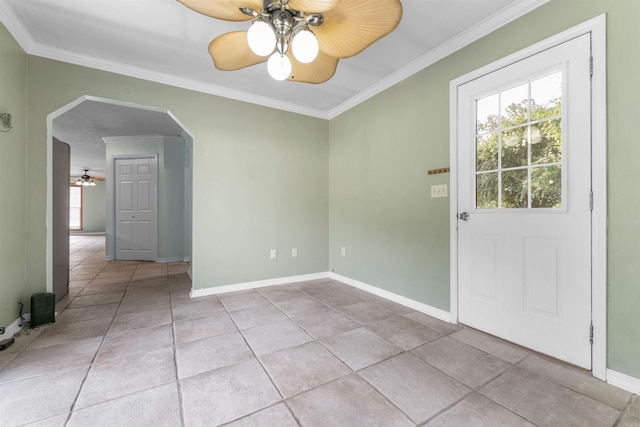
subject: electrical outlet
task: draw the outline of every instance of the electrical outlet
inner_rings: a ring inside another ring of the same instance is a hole
[[[277,249],[271,249],[270,252],[270,259],[274,260],[277,259]]]
[[[293,257],[297,257],[298,255],[298,249],[296,248],[292,248],[291,252],[291,256]]]

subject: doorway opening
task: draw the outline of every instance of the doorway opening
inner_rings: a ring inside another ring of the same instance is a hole
[[[149,148],[150,140],[162,142],[160,152],[156,149],[154,153],[163,155],[160,166],[170,165],[171,171],[158,183],[169,188],[175,196],[171,202],[180,209],[170,209],[161,203],[157,207],[160,218],[171,225],[171,235],[167,236],[159,228],[159,250],[154,262],[189,261],[189,275],[193,274],[192,255],[192,182],[193,136],[170,111],[166,109],[90,96],[84,96],[47,115],[47,184],[46,289],[51,292],[54,288],[54,267],[54,254],[53,220],[56,207],[53,203],[53,175],[54,167],[53,152],[54,140],[65,142],[71,147],[69,180],[82,174],[84,169],[88,169],[90,175],[100,179],[101,190],[91,194],[95,200],[93,215],[87,202],[83,207],[84,223],[87,233],[105,233],[106,259],[115,259],[115,233],[113,227],[114,206],[112,173],[110,165],[114,155],[126,156]],[[86,218],[92,218],[93,228],[88,230]],[[68,224],[65,231],[68,241],[69,231]],[[168,246],[161,246],[163,242],[173,242]],[[87,193],[99,187],[88,188]],[[116,148],[110,150],[110,145]]]

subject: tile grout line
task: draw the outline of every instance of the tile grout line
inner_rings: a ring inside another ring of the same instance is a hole
[[[76,409],[77,401],[92,370],[96,359],[103,345],[109,331],[112,327],[125,295],[130,286],[138,266],[137,263],[134,272],[128,281],[127,286],[109,324],[102,337],[102,339],[90,363],[86,373],[82,381],[72,404],[66,421],[64,425],[66,427],[69,423],[73,414]],[[105,269],[108,264],[107,263],[101,271]],[[69,306],[74,298],[69,302]],[[91,282],[86,285],[89,286]]]

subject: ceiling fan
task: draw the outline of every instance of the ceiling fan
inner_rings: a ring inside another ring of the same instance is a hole
[[[84,169],[84,174],[78,177],[75,183],[75,185],[82,186],[96,186],[95,180],[101,181],[105,181],[103,177],[91,176],[88,173],[89,169]]]
[[[177,1],[197,12],[213,18],[230,21],[254,21],[247,31],[235,31],[220,35],[209,44],[209,52],[213,59],[215,67],[224,71],[233,71],[266,62],[269,74],[276,80],[286,80],[318,84],[329,80],[335,73],[339,59],[351,57],[361,52],[369,46],[395,29],[402,18],[402,4],[398,0],[179,0]]]

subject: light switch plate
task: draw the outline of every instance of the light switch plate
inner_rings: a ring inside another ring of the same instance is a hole
[[[277,249],[271,249],[270,252],[270,259],[277,259]]]
[[[432,185],[431,188],[431,196],[432,198],[443,197],[448,197],[448,188],[447,184],[442,184],[440,185]]]

